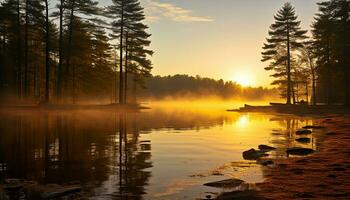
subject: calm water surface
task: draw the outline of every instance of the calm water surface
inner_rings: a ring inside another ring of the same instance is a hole
[[[260,144],[268,144],[279,148],[269,157],[285,156],[285,148],[299,146],[317,148],[317,134],[313,134],[311,144],[300,144],[296,142],[295,130],[303,126],[314,124],[311,118],[301,118],[284,115],[250,114],[226,112],[227,105],[219,104],[209,106],[181,103],[151,105],[152,109],[134,113],[117,113],[109,111],[19,112],[2,111],[0,115],[0,178],[21,178],[35,180],[41,183],[56,183],[60,184],[79,183],[83,185],[85,195],[94,199],[190,199],[203,198],[208,194],[216,194],[224,191],[203,186],[206,182],[226,179],[232,177],[241,179],[253,185],[264,180],[264,175],[261,167],[251,161],[243,161],[242,152],[251,148],[256,148]]]

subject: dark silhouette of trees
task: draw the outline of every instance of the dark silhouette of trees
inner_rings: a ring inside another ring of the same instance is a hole
[[[108,7],[108,15],[114,20],[112,23],[112,32],[113,30],[112,38],[119,39],[119,103],[123,104],[127,102],[128,80],[128,74],[133,74],[135,79],[138,77],[146,76],[151,69],[151,61],[146,57],[153,54],[152,50],[145,49],[150,45],[150,41],[147,39],[151,36],[146,31],[148,27],[143,22],[145,18],[143,8],[138,0],[114,0],[112,5]]]
[[[98,2],[90,0],[60,0],[55,8],[49,7],[54,1],[44,0],[35,1],[25,0],[5,0],[0,2],[0,91],[2,100],[17,100],[23,103],[35,103],[40,102],[53,103],[74,103],[79,99],[94,97],[105,98],[111,95],[115,80],[114,76],[115,72],[120,76],[119,85],[124,94],[120,100],[122,104],[126,102],[127,85],[130,81],[122,76],[144,77],[150,74],[151,62],[148,57],[154,53],[146,48],[150,45],[149,39],[150,35],[145,31],[149,28],[142,22],[145,18],[143,9],[138,0],[123,0],[123,31],[121,35],[116,32],[120,24],[117,19],[112,28],[104,18],[111,16],[118,16],[118,10],[114,10],[112,15],[110,11],[98,6]],[[121,43],[120,53],[121,57],[119,67],[123,69],[118,73],[115,69],[111,46],[115,39],[120,39]],[[112,29],[116,34],[109,38],[106,29]]]
[[[325,103],[330,104],[343,102],[349,105],[349,64],[349,55],[350,41],[349,37],[350,33],[350,22],[349,18],[350,6],[350,2],[346,0],[330,0],[319,3],[319,12],[316,14],[315,21],[312,26],[312,30],[314,41],[313,46],[316,57],[317,67],[317,71],[319,78],[318,92],[322,94]]]
[[[262,53],[263,57],[262,61],[272,61],[269,66],[264,69],[269,70],[274,70],[275,72],[274,77],[280,80],[274,84],[281,84],[286,83],[286,92],[287,104],[291,104],[292,90],[293,85],[292,80],[291,70],[292,66],[292,52],[298,48],[302,47],[301,43],[306,37],[305,35],[307,31],[301,30],[300,25],[300,21],[297,21],[297,17],[295,13],[295,8],[288,2],[280,9],[274,17],[275,23],[270,26],[269,37],[264,45]],[[282,67],[285,66],[285,69]]]
[[[158,99],[169,98],[188,98],[192,99],[197,98],[223,98],[221,99],[239,98],[253,100],[273,99],[277,99],[278,97],[276,89],[270,89],[259,87],[243,87],[236,83],[235,82],[211,79],[198,76],[195,77],[186,75],[176,75],[172,76],[152,76],[146,79],[144,85],[146,89],[140,88],[138,94],[139,98],[147,99],[151,98]]]

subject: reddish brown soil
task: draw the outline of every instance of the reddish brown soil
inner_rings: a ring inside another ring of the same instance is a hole
[[[334,116],[328,117],[332,120],[319,120],[318,123],[327,128],[326,136],[322,143],[318,152],[308,157],[283,159],[275,161],[275,167],[271,168],[265,168],[264,171],[267,179],[264,183],[260,185],[261,190],[259,194],[268,199],[315,199],[319,200],[324,199],[350,199],[350,115],[348,116]]]

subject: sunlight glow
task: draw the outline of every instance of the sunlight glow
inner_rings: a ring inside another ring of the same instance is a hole
[[[249,123],[250,119],[249,121],[249,116],[247,115],[241,115],[237,121],[237,125],[240,127],[246,127]]]
[[[251,74],[245,73],[239,73],[235,75],[233,79],[234,81],[244,87],[252,86],[253,82],[253,78],[249,75]]]

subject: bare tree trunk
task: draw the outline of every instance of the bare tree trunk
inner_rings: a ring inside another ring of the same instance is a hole
[[[120,38],[120,50],[119,48],[120,54],[120,62],[119,83],[119,102],[120,104],[124,104],[124,96],[123,92],[124,88],[123,83],[123,43],[124,19],[124,6],[122,2],[121,8],[122,6],[121,13],[121,21]]]
[[[306,79],[305,86],[305,91],[306,99],[306,103],[309,104],[309,97],[308,86],[308,82]]]
[[[134,103],[136,104],[137,102],[137,95],[136,97],[137,89],[137,85],[136,74],[134,74],[133,77],[133,99],[134,97],[133,102]]]
[[[117,88],[118,82],[118,78],[117,63],[116,47],[114,47],[115,65],[114,63],[115,67],[115,84],[114,91],[115,103],[119,102],[118,101]]]
[[[22,56],[21,33],[21,26],[20,9],[20,0],[17,0],[17,49],[18,53],[17,62],[18,66],[17,73],[17,89],[18,96],[21,100],[22,96]]]
[[[125,70],[124,85],[124,103],[127,103],[127,93],[128,89],[127,85],[128,79],[128,52],[129,54],[128,49],[128,32],[126,32],[125,45],[125,68],[124,66]]]
[[[350,81],[349,83],[350,79],[350,72],[349,67],[346,63],[345,68],[346,68],[345,73],[345,88],[346,92],[345,103],[348,107],[350,104]]]
[[[326,96],[327,95],[326,99],[327,105],[330,105],[331,103],[331,88],[332,86],[330,65],[330,39],[328,39],[327,50],[327,79],[326,88],[327,86],[327,92]]]
[[[28,10],[29,4],[29,0],[26,0],[25,3],[25,35],[24,40],[25,38],[24,51],[24,65],[25,63],[24,70],[24,97],[27,97],[28,95],[28,34],[29,16],[28,17],[29,12]]]
[[[68,90],[69,83],[70,77],[70,67],[71,51],[72,37],[73,31],[73,27],[74,21],[73,23],[74,17],[74,12],[75,4],[75,0],[72,0],[71,10],[70,17],[68,39],[67,55],[67,59],[65,71],[66,81],[65,79],[66,87],[65,89]],[[73,102],[74,100],[74,81],[75,77],[73,77],[72,86],[72,90]],[[74,72],[73,75],[75,75]]]
[[[49,15],[48,0],[45,0],[45,2],[46,26],[45,25],[46,30],[45,43],[46,41],[45,50],[45,103],[49,103],[49,95],[50,77],[50,71],[49,58],[50,38],[49,33],[50,29],[49,24]]]
[[[291,104],[291,92],[292,88],[290,87],[292,87],[291,78],[291,62],[290,47],[290,43],[289,26],[287,29],[287,104]]]
[[[313,105],[316,105],[317,102],[316,97],[316,81],[315,74],[315,70],[312,64],[311,63],[312,77],[312,96],[313,100],[312,98]]]
[[[63,10],[64,0],[62,0],[60,1],[59,16],[60,14],[59,19],[59,60],[57,72],[57,79],[56,94],[58,104],[61,100],[62,96],[62,68],[63,68],[62,64],[63,60]]]

